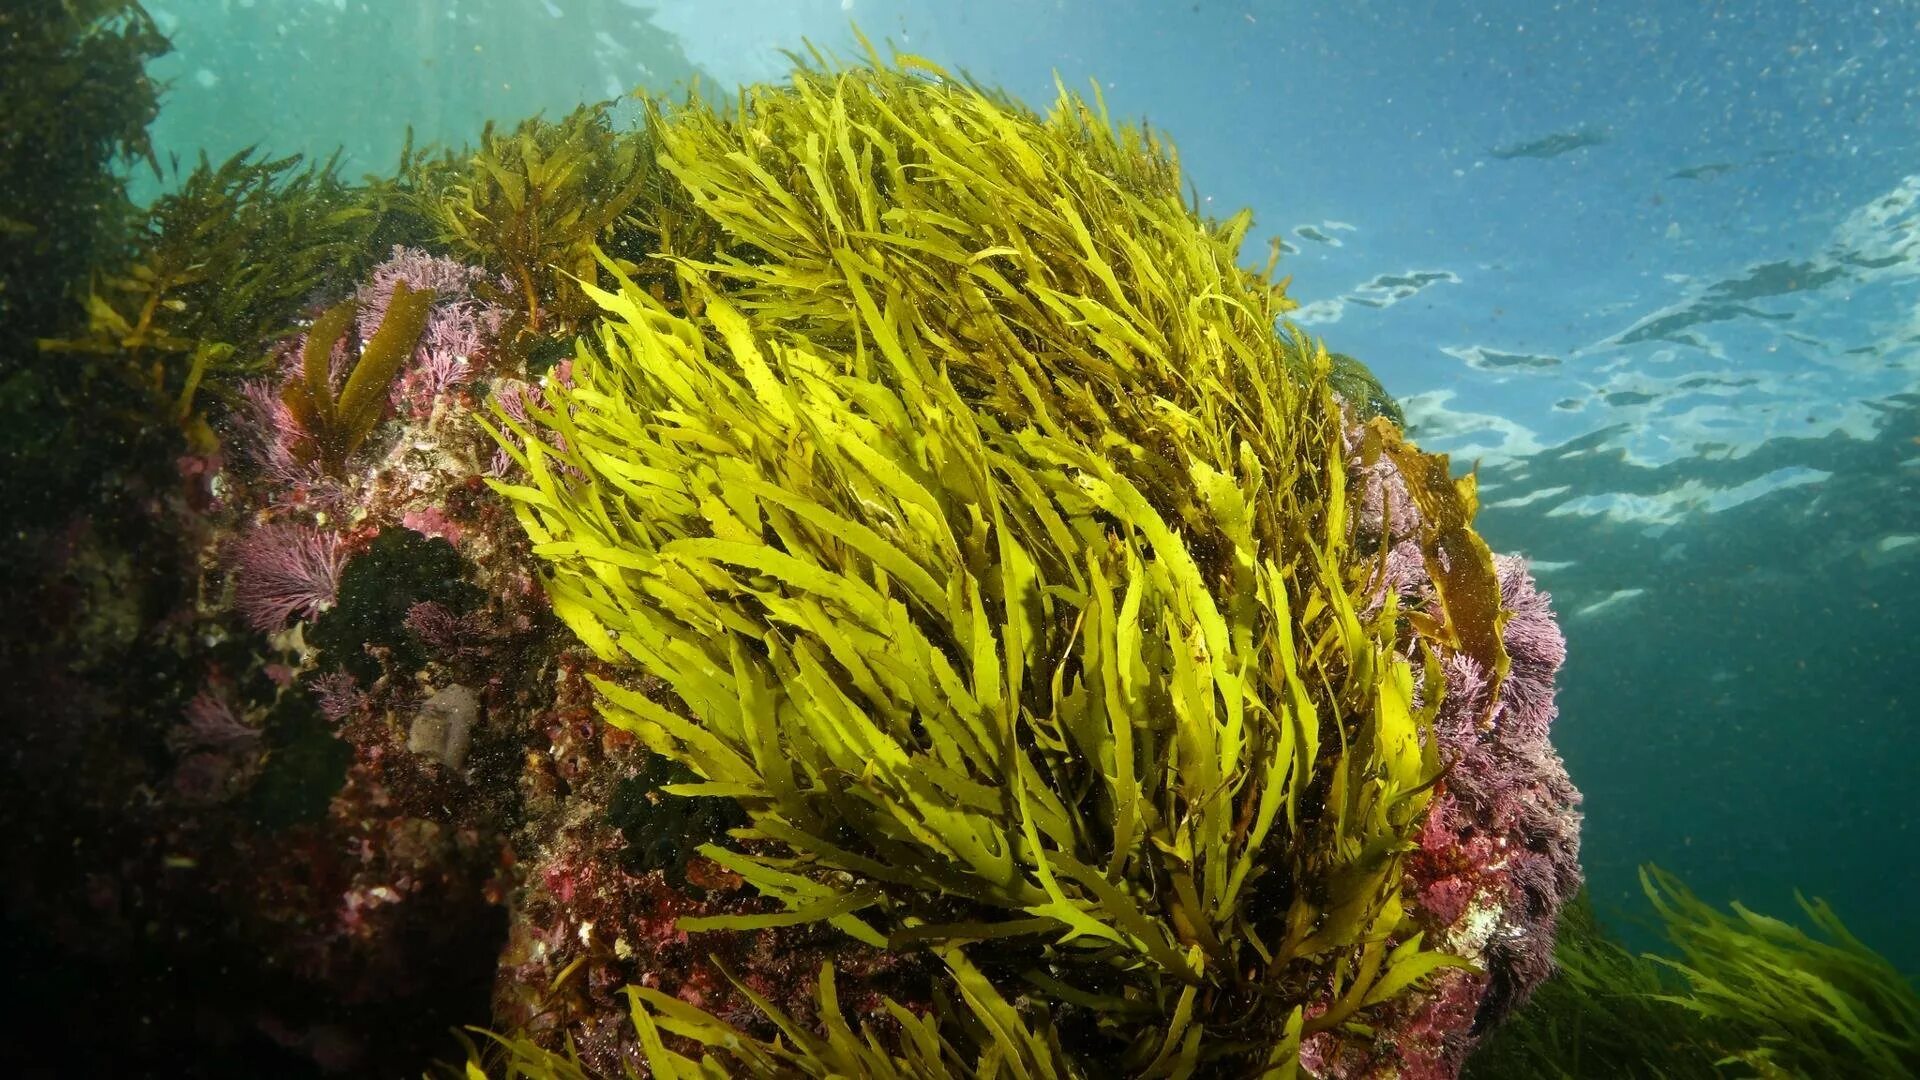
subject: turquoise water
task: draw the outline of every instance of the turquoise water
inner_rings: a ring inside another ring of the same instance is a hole
[[[1481,4],[1440,13],[1385,3],[892,3],[795,0],[638,5],[612,0],[476,0],[420,5],[321,0],[152,4],[176,49],[156,66],[173,83],[154,133],[161,154],[221,156],[248,145],[323,156],[341,147],[347,174],[390,168],[406,135],[461,144],[487,119],[560,112],[639,84],[662,90],[696,78],[711,93],[781,75],[803,41],[853,56],[851,25],[1037,103],[1094,79],[1117,115],[1144,118],[1174,139],[1206,210],[1255,209],[1255,237],[1279,236],[1303,327],[1370,364],[1407,409],[1415,438],[1481,470],[1484,533],[1496,550],[1526,553],[1561,614],[1571,648],[1554,738],[1585,797],[1584,863],[1601,910],[1638,911],[1634,866],[1649,860],[1678,872],[1709,898],[1787,911],[1794,888],[1831,899],[1856,931],[1906,969],[1920,967],[1920,940],[1907,913],[1920,884],[1914,672],[1920,653],[1920,178],[1920,11],[1909,5]]]

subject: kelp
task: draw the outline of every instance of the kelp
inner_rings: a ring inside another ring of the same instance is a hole
[[[1584,896],[1563,913],[1554,976],[1474,1054],[1464,1074],[1472,1080],[1530,1077],[1582,1080],[1634,1076],[1695,1080],[1731,1077],[1877,1078],[1920,1075],[1920,993],[1883,958],[1853,936],[1825,902],[1796,898],[1811,931],[1734,903],[1724,912],[1701,901],[1673,875],[1650,865],[1641,869],[1641,882],[1665,933],[1662,951],[1637,955],[1607,936]]]
[[[127,258],[98,275],[86,300],[87,330],[81,336],[41,341],[43,350],[107,356],[157,398],[169,403],[176,418],[184,423],[193,415],[196,395],[210,377],[226,381],[266,367],[270,343],[292,332],[311,297],[353,277],[379,257],[378,238],[393,207],[364,201],[359,191],[339,181],[335,162],[306,167],[298,155],[271,160],[244,150],[215,167],[203,157],[176,189],[155,200],[134,235]]]
[[[596,309],[575,283],[600,281],[594,250],[601,248],[645,260],[650,253],[679,251],[688,240],[675,227],[690,216],[675,214],[646,131],[614,132],[610,102],[580,107],[557,122],[535,117],[506,132],[487,126],[476,151],[459,166],[441,169],[419,188],[418,204],[437,224],[441,241],[463,256],[502,275],[505,287],[486,286],[495,301],[517,312],[503,336],[505,349],[517,356],[535,349],[542,338],[566,338]]]
[[[1044,119],[909,57],[903,69],[802,70],[788,88],[752,88],[732,111],[648,104],[660,164],[725,237],[709,258],[675,258],[679,302],[637,282],[611,257],[579,283],[604,315],[527,425],[498,410],[496,435],[525,471],[524,483],[499,483],[544,560],[554,609],[599,657],[655,676],[667,694],[601,679],[603,715],[700,777],[677,794],[737,800],[753,824],[703,852],[789,909],[686,926],[702,932],[824,920],[867,944],[959,950],[985,940],[1032,1021],[1050,1000],[1102,1034],[1073,1052],[1132,1074],[1185,1076],[1213,1066],[1289,1074],[1302,1036],[1348,1024],[1456,959],[1427,947],[1400,906],[1401,864],[1439,771],[1430,701],[1417,708],[1395,603],[1368,614],[1368,567],[1352,548],[1341,414],[1321,347],[1273,328],[1291,306],[1282,283],[1236,263],[1248,217],[1206,222],[1186,200],[1171,148],[1066,91]],[[1426,547],[1468,581],[1492,580],[1486,547],[1458,542],[1473,501],[1448,484]],[[1489,626],[1468,587],[1444,595],[1432,615],[1461,636]]]
[[[1418,532],[1426,569],[1441,601],[1442,615],[1437,620],[1422,612],[1409,616],[1425,638],[1447,643],[1490,675],[1496,692],[1511,666],[1500,631],[1506,619],[1490,547],[1470,526],[1478,505],[1476,475],[1453,478],[1448,456],[1424,453],[1403,437],[1394,423],[1378,416],[1368,422],[1362,442],[1362,462],[1369,465],[1384,455],[1393,463],[1419,513]],[[1489,695],[1487,710],[1493,709],[1494,695]]]
[[[331,357],[352,328],[357,305],[352,299],[330,308],[314,321],[303,344],[301,378],[288,381],[281,398],[306,436],[294,449],[307,460],[319,462],[328,472],[339,473],[350,455],[359,448],[385,414],[390,387],[407,360],[412,356],[426,327],[434,297],[432,290],[414,290],[403,281],[395,283],[389,306],[372,336],[363,343],[337,396],[332,392]]]

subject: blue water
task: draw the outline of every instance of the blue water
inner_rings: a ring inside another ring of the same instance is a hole
[[[174,88],[155,131],[162,154],[229,153],[247,145],[324,155],[341,146],[348,173],[390,169],[409,123],[421,140],[468,141],[484,119],[558,110],[642,84],[664,89],[697,76],[710,93],[781,75],[803,39],[852,57],[851,19],[872,35],[1045,105],[1057,76],[1077,88],[1095,79],[1116,115],[1145,118],[1174,138],[1205,209],[1256,211],[1255,239],[1281,237],[1302,326],[1369,363],[1406,407],[1419,441],[1482,470],[1483,531],[1496,549],[1528,553],[1563,617],[1571,649],[1555,738],[1587,799],[1586,866],[1602,910],[1639,911],[1633,867],[1651,860],[1678,872],[1709,898],[1786,911],[1794,888],[1829,898],[1860,935],[1908,970],[1920,967],[1920,941],[1905,913],[1920,888],[1914,673],[1920,661],[1920,91],[1920,5],[1494,2],[1441,7],[1383,3],[899,2],[844,0],[704,0],[642,8],[615,0],[506,0],[405,4],[351,0],[153,3],[177,49],[161,63]]]

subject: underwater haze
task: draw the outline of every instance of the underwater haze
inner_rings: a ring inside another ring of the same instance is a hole
[[[1486,3],[1449,11],[1392,3],[712,2],[649,5],[611,0],[473,0],[421,5],[322,0],[152,4],[176,49],[154,66],[172,83],[154,135],[160,153],[224,155],[249,145],[322,157],[342,147],[348,174],[389,168],[405,139],[464,143],[484,120],[561,111],[639,85],[665,90],[697,76],[710,92],[780,77],[805,44],[858,56],[850,25],[1037,104],[1095,79],[1116,116],[1144,118],[1175,141],[1203,210],[1254,209],[1256,240],[1278,236],[1300,326],[1368,364],[1407,411],[1411,435],[1481,473],[1482,531],[1496,550],[1523,552],[1561,612],[1569,645],[1554,739],[1585,798],[1583,863],[1602,910],[1639,899],[1634,867],[1650,860],[1679,873],[1707,896],[1785,910],[1795,889],[1833,901],[1855,930],[1909,970],[1920,965],[1909,899],[1920,894],[1916,670],[1920,665],[1920,62],[1920,7],[1889,4]]]

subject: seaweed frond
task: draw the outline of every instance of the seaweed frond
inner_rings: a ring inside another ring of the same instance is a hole
[[[505,334],[507,349],[525,351],[541,336],[567,335],[594,308],[574,282],[599,280],[594,248],[615,243],[615,228],[657,171],[644,135],[614,133],[609,116],[610,104],[582,105],[557,123],[534,117],[505,132],[488,125],[465,168],[443,170],[421,189],[419,199],[440,230],[443,243],[504,277],[506,285],[491,298],[519,312]]]
[[[1721,1037],[1730,1057],[1764,1076],[1920,1076],[1920,992],[1888,962],[1856,939],[1824,901],[1795,897],[1813,932],[1732,902],[1726,914],[1702,902],[1673,875],[1652,866],[1641,870],[1642,886],[1664,922],[1668,939],[1681,951],[1680,959],[1655,958],[1682,976],[1687,991],[1662,998],[1712,1021],[1730,1033]]]
[[[952,1077],[1019,1077],[1031,1080],[1076,1080],[1091,1075],[1066,1054],[1049,1018],[1008,1001],[959,949],[945,948],[940,954],[947,966],[947,984],[936,993],[932,1009],[915,1011],[882,997],[868,1019],[849,1018],[838,994],[833,964],[824,964],[818,973],[814,1002],[819,1028],[801,1023],[730,974],[731,985],[772,1024],[778,1036],[761,1039],[676,997],[651,988],[628,986],[629,1016],[651,1075],[666,1080],[699,1080],[715,1076],[869,1077],[878,1080],[947,1080]],[[570,1043],[559,1051],[545,1049],[524,1035],[509,1036],[473,1027],[481,1042],[462,1036],[468,1057],[464,1071],[442,1068],[442,1075],[477,1080],[487,1077],[534,1080],[587,1080],[591,1075]]]
[[[1650,865],[1641,871],[1642,886],[1661,920],[1668,951],[1636,955],[1606,935],[1585,896],[1563,912],[1554,976],[1470,1058],[1465,1075],[1473,1080],[1515,1077],[1593,1080],[1629,1075],[1689,1080],[1742,1076],[1763,1077],[1879,1078],[1920,1075],[1920,992],[1887,961],[1853,936],[1826,903],[1798,899],[1812,931],[1734,903],[1724,912],[1701,901],[1672,874]]]
[[[931,1011],[920,1015],[887,998],[880,1001],[883,1020],[853,1024],[838,1000],[832,964],[822,965],[815,998],[821,1031],[811,1031],[735,978],[733,986],[778,1028],[780,1038],[761,1040],[670,995],[646,987],[628,987],[632,1018],[645,1059],[654,1075],[665,1080],[695,1080],[716,1075],[898,1078],[902,1080],[945,1080],[950,1077],[1025,1077],[1034,1080],[1074,1080],[1087,1074],[1065,1056],[1047,1018],[1023,1016],[957,948],[941,949],[951,982]],[[663,1034],[678,1036],[702,1048],[699,1060],[667,1047]],[[882,1039],[878,1029],[883,1025],[897,1028],[898,1034]]]
[[[603,315],[545,408],[496,423],[526,482],[501,484],[543,559],[554,609],[599,656],[652,674],[668,694],[600,680],[604,716],[700,777],[676,793],[736,800],[751,819],[747,849],[702,851],[789,910],[684,923],[699,933],[821,920],[870,945],[956,949],[991,940],[995,979],[1078,1012],[1094,1059],[1139,1075],[1186,1075],[1214,1065],[1290,1069],[1302,1036],[1351,1024],[1457,959],[1427,946],[1400,904],[1401,865],[1439,772],[1431,703],[1418,708],[1394,605],[1365,615],[1367,568],[1351,544],[1343,420],[1322,348],[1274,326],[1291,305],[1281,284],[1236,262],[1249,219],[1199,220],[1167,146],[1066,92],[1046,118],[942,77],[867,69],[796,74],[791,88],[755,88],[729,113],[695,104],[651,113],[661,165],[724,238],[710,258],[676,258],[680,302],[640,284],[612,257],[576,280]],[[1493,579],[1486,549],[1464,541],[1473,498],[1440,471],[1418,475],[1442,518],[1425,543],[1461,582],[1431,613],[1463,637],[1493,628],[1475,585]],[[1390,426],[1376,437],[1413,459]]]
[[[97,277],[86,301],[88,327],[84,336],[41,341],[42,349],[116,357],[130,374],[185,421],[192,412],[195,396],[209,376],[226,380],[261,370],[268,362],[268,344],[293,331],[311,298],[376,262],[383,215],[360,201],[357,190],[339,181],[334,162],[304,167],[299,155],[267,160],[248,150],[216,166],[203,159],[176,189],[153,202],[123,261]]]
[[[337,397],[332,392],[331,357],[352,327],[357,306],[352,299],[333,306],[316,319],[309,331],[302,352],[301,378],[289,381],[281,398],[307,438],[298,449],[309,461],[317,461],[330,472],[339,473],[348,457],[359,448],[385,414],[390,386],[417,346],[431,313],[434,294],[431,290],[414,290],[403,281],[396,283],[388,309],[374,334],[363,344]]]

